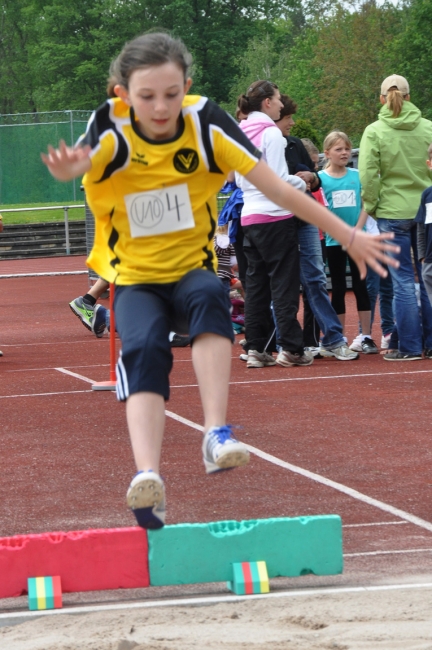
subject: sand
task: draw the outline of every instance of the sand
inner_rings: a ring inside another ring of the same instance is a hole
[[[308,595],[196,606],[163,607],[144,609],[130,609],[82,614],[65,614],[41,617],[10,627],[0,628],[0,649],[5,650],[185,650],[204,649],[262,650],[266,649],[309,650],[327,649],[342,650],[432,650],[432,587],[387,591]]]

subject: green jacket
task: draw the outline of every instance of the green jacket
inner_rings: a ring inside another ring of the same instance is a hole
[[[428,147],[432,142],[432,122],[421,117],[421,111],[410,102],[404,101],[402,111],[397,118],[392,118],[392,113],[385,104],[380,111],[378,120],[367,127],[361,139],[359,157],[359,170],[365,211],[376,218],[399,219],[414,219],[418,209],[422,192],[431,185],[432,177],[426,164]]]

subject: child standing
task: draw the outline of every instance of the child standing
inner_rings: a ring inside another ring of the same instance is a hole
[[[365,276],[367,263],[382,274],[378,260],[397,266],[384,252],[399,250],[383,241],[388,235],[373,237],[356,231],[277,177],[260,158],[260,153],[226,113],[206,97],[186,96],[193,81],[187,75],[192,60],[183,43],[164,33],[149,33],[128,42],[111,67],[111,88],[118,97],[110,99],[92,115],[84,138],[73,149],[61,141],[58,150],[50,146],[42,158],[53,176],[64,182],[85,174],[83,182],[96,225],[94,246],[87,263],[105,280],[116,284],[115,301],[116,321],[123,348],[117,367],[117,396],[126,403],[126,415],[137,470],[127,493],[127,503],[143,528],[161,528],[165,521],[164,481],[158,475],[165,419],[165,402],[169,396],[169,375],[173,360],[168,338],[169,330],[188,331],[192,344],[192,357],[204,413],[203,459],[207,473],[244,465],[250,460],[247,447],[236,440],[226,422],[233,331],[226,293],[217,277],[213,240],[217,217],[216,195],[229,170],[237,170],[278,204],[331,233],[348,248]]]
[[[327,164],[319,174],[329,209],[349,225],[359,230],[363,229],[367,216],[362,208],[361,191],[358,170],[346,167],[351,155],[352,145],[346,134],[340,131],[334,131],[327,136],[323,146]],[[348,259],[351,271],[353,289],[356,299],[357,307],[362,333],[356,337],[349,347],[352,350],[366,354],[377,354],[379,350],[371,337],[371,318],[370,303],[365,280],[361,278],[356,266],[346,249],[328,233],[326,233],[326,251],[332,286],[332,304],[345,330],[345,324],[346,264]]]
[[[420,206],[414,221],[417,223],[417,246],[418,258],[422,265],[422,278],[431,304],[432,306],[432,186],[425,190],[422,194]],[[429,169],[432,170],[432,144],[430,144],[428,150],[428,158],[426,162]],[[432,358],[432,349],[425,349],[424,354],[426,358]]]

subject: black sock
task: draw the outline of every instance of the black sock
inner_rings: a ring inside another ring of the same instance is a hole
[[[88,293],[83,296],[83,301],[93,307],[96,303],[96,299]]]

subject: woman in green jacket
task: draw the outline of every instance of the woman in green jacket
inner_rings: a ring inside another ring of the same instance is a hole
[[[380,232],[394,232],[395,242],[402,248],[398,258],[400,262],[399,268],[389,268],[393,283],[395,302],[395,316],[399,338],[399,349],[385,354],[384,359],[391,361],[414,360],[422,358],[423,347],[429,352],[432,348],[432,310],[421,280],[422,323],[416,299],[414,271],[411,256],[411,247],[416,251],[416,225],[414,221],[423,191],[431,185],[431,175],[425,164],[428,147],[432,140],[432,122],[423,118],[419,109],[410,102],[409,86],[406,79],[398,75],[392,75],[384,80],[381,87],[380,101],[383,106],[376,121],[366,128],[360,144],[359,169],[365,210],[377,220]]]

